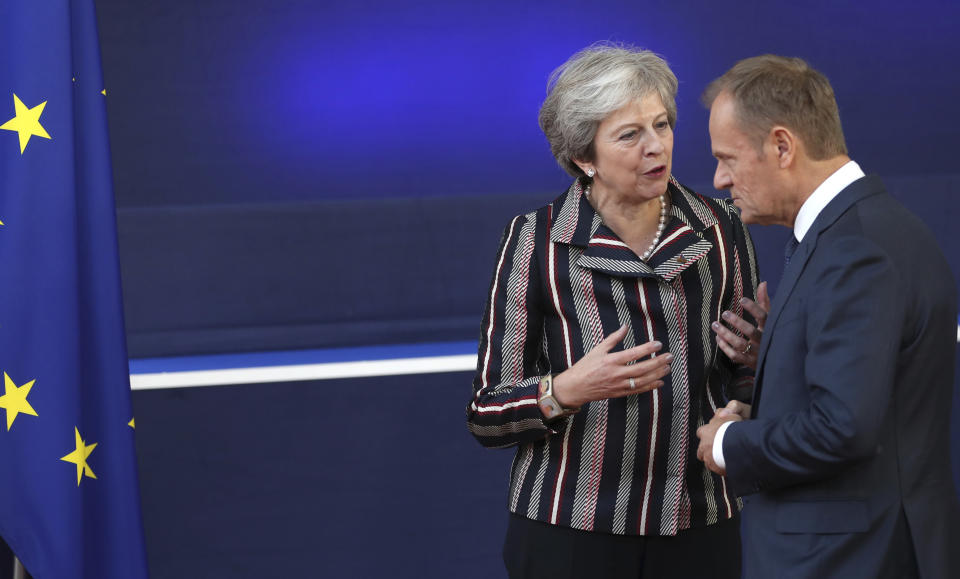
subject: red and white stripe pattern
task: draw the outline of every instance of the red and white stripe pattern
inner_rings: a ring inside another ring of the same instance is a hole
[[[607,434],[607,420],[608,404],[604,401],[599,401],[589,405],[586,411],[585,432],[591,433],[583,439],[581,463],[586,467],[580,469],[574,496],[573,514],[575,527],[586,530],[593,530],[594,518],[598,498],[599,484],[602,473],[605,445]],[[581,321],[583,351],[588,352],[605,338],[593,286],[593,275],[589,270],[573,269],[570,273],[570,282],[577,319]],[[574,246],[569,246],[569,261],[575,262],[582,251]]]
[[[649,510],[654,479],[654,468],[656,456],[656,451],[659,446],[659,436],[658,427],[660,423],[660,390],[653,390],[649,399],[650,408],[649,432],[646,453],[647,460],[642,495],[642,505],[637,529],[639,534],[649,534]],[[646,285],[640,280],[636,281],[638,299],[646,332],[647,341],[654,339],[653,319],[650,309]]]
[[[585,199],[579,182],[548,206],[513,220],[505,230],[484,315],[473,398],[467,409],[468,428],[482,444],[492,447],[516,446],[517,452],[511,471],[508,507],[512,512],[552,524],[585,530],[622,534],[674,534],[688,527],[713,523],[736,513],[737,501],[727,493],[723,479],[708,472],[696,459],[695,431],[726,398],[725,389],[738,380],[750,380],[749,370],[734,366],[714,345],[708,326],[725,309],[737,310],[740,295],[753,296],[757,278],[755,257],[749,236],[731,203],[697,196],[673,181],[668,188],[672,206],[665,236],[647,262],[641,261],[603,222]],[[561,374],[622,324],[630,330],[620,349],[658,339],[673,356],[672,371],[660,390],[586,404],[578,414],[547,424],[536,404],[538,382],[546,373]]]
[[[632,251],[628,245],[621,240],[609,237],[597,236],[589,240],[589,245],[613,247],[627,251]]]
[[[690,456],[689,449],[692,443],[689,420],[691,413],[690,388],[690,376],[685,370],[690,368],[690,344],[686,326],[687,318],[686,294],[678,279],[670,284],[658,284],[662,308],[661,313],[665,321],[669,343],[675,345],[670,350],[675,358],[671,375],[671,417],[671,434],[667,458],[667,478],[664,498],[671,516],[662,518],[660,534],[673,535],[683,528],[689,528],[689,520],[685,520],[685,504],[688,499],[685,473]]]
[[[635,469],[638,440],[639,404],[640,396],[629,396],[625,402],[625,414],[626,422],[624,431],[619,478],[614,510],[613,532],[617,534],[624,534],[626,529],[628,510],[635,477]],[[611,278],[611,291],[616,309],[619,325],[632,326],[623,280],[616,278]],[[624,340],[624,348],[628,349],[637,345],[633,331],[629,331]]]

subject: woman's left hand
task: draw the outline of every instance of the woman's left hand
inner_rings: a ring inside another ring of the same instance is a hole
[[[710,325],[716,336],[717,344],[721,349],[734,363],[744,365],[756,369],[763,329],[770,306],[770,300],[767,291],[767,282],[761,282],[757,289],[757,303],[748,298],[741,298],[741,305],[758,321],[756,326],[733,313],[728,311],[723,312],[722,317],[736,332],[718,322],[714,322]]]

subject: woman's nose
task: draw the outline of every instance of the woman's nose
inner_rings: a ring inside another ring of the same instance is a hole
[[[665,147],[662,138],[656,135],[652,135],[647,141],[644,150],[645,156],[653,156],[660,155],[665,149]]]

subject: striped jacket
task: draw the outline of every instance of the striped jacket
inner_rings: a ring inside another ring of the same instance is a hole
[[[754,296],[758,278],[755,252],[749,235],[731,202],[703,197],[686,189],[670,177],[671,213],[661,241],[647,262],[641,261],[603,222],[587,200],[578,181],[551,204],[512,220],[504,231],[483,319],[474,394],[467,409],[468,429],[486,447],[516,446],[508,499],[510,512],[537,520],[578,529],[619,534],[672,535],[686,528],[711,524],[734,515],[740,506],[722,478],[709,472],[696,457],[696,432],[736,390],[736,398],[749,399],[753,377],[749,368],[735,367],[716,345],[709,326],[725,309],[741,313],[740,297]],[[624,323],[631,327],[619,350],[656,339],[676,358],[662,388],[645,393],[589,403],[578,413],[547,425],[536,403],[538,383],[543,374],[562,372]]]

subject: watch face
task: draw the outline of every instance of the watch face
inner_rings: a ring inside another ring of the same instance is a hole
[[[544,414],[548,417],[552,417],[556,416],[562,412],[558,405],[556,404],[554,400],[549,398],[540,401],[539,405]]]

